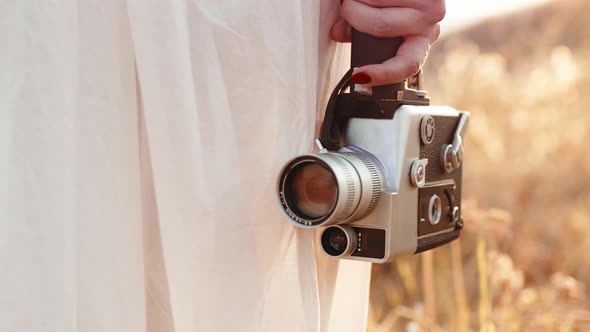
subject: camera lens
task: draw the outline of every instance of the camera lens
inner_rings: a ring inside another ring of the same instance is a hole
[[[322,234],[321,238],[321,242],[323,250],[328,254],[332,256],[342,256],[346,254],[350,254],[356,246],[356,235],[353,229],[349,227],[345,226],[330,226],[325,229]]]
[[[368,215],[377,205],[384,179],[378,159],[366,152],[351,150],[355,147],[348,147],[346,151],[308,155],[297,157],[287,163],[280,173],[278,180],[278,198],[284,213],[291,222],[300,227],[315,227],[346,223],[361,219]]]
[[[336,203],[338,191],[336,180],[331,171],[318,163],[312,162],[304,163],[293,169],[287,178],[285,187],[288,192],[287,194],[291,208],[308,218],[319,218],[329,213]]]

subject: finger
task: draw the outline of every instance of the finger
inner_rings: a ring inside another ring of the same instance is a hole
[[[440,26],[440,24],[436,24],[423,34],[423,35],[427,37],[430,41],[431,46],[437,41],[440,36],[441,31]]]
[[[407,7],[419,9],[423,7],[425,0],[354,0],[365,4],[369,6],[377,8],[400,7]]]
[[[330,31],[330,36],[334,41],[341,42],[351,42],[351,26],[341,17],[332,27]],[[436,24],[436,25],[424,34],[431,40],[431,44],[435,42],[439,38],[440,34],[440,24]]]
[[[364,66],[356,69],[350,79],[352,83],[364,84],[368,86],[375,86],[391,84],[400,82],[418,73],[427,57],[430,46],[430,40],[427,36],[417,35],[406,38],[400,47],[395,57],[381,64],[376,64]]]
[[[351,28],[349,24],[342,18],[340,18],[332,27],[331,31],[330,32],[330,36],[334,41],[341,42],[350,42],[351,40]]]
[[[433,18],[422,11],[412,8],[403,7],[387,8],[375,8],[355,0],[345,0],[342,5],[341,12],[342,17],[356,29],[371,35],[379,37],[395,37],[409,35],[419,34],[427,29],[438,21],[432,23]]]
[[[438,38],[440,34],[440,24],[432,26],[422,35],[406,36],[395,57],[382,64],[361,67],[356,69],[354,74],[351,78],[351,82],[359,84],[378,85],[390,84],[402,81],[416,74],[420,69],[427,57],[430,47]]]
[[[445,0],[354,0],[375,8],[402,7],[407,7],[417,9],[427,13],[434,16],[440,16],[444,17],[444,14],[446,10]]]

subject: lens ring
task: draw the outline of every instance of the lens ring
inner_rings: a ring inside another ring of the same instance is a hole
[[[351,227],[338,225],[334,226],[329,226],[323,230],[320,241],[323,249],[329,256],[340,257],[349,255],[353,252],[357,245],[356,232]]]
[[[285,202],[293,212],[305,219],[310,220],[315,220],[327,215],[333,211],[337,201],[338,195],[338,189],[335,176],[331,170],[323,163],[315,161],[304,161],[293,166],[286,176],[284,188],[285,196]]]
[[[352,164],[338,154],[334,153],[324,153],[316,155],[305,155],[294,159],[285,166],[281,172],[278,181],[278,196],[283,212],[288,218],[292,222],[299,227],[310,228],[329,225],[346,219],[354,212],[359,203],[361,191],[361,185],[359,177]],[[310,216],[304,214],[293,205],[293,197],[290,197],[293,191],[289,186],[291,184],[288,180],[291,173],[297,170],[297,168],[310,163],[315,163],[322,166],[329,171],[334,178],[336,183],[336,201],[327,214],[317,217]]]
[[[381,192],[385,185],[385,179],[383,169],[381,164],[377,158],[369,153],[355,146],[348,146],[345,148],[351,152],[344,152],[338,153],[344,158],[352,164],[357,172],[361,182],[361,198],[357,208],[343,223],[353,222],[367,217],[377,206]]]

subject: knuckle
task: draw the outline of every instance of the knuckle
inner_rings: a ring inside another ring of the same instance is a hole
[[[350,11],[349,7],[347,3],[347,1],[343,1],[343,2],[340,8],[340,13],[341,17],[342,17],[348,21],[349,19]]]
[[[392,28],[391,23],[387,16],[382,13],[382,11],[377,11],[372,20],[372,24],[370,28],[369,34],[379,37],[390,37]]]
[[[445,1],[443,0],[432,0],[432,3],[428,10],[427,15],[427,20],[431,23],[437,23],[443,20],[446,15],[446,10]]]
[[[436,24],[433,29],[432,42],[436,41],[440,37],[441,31],[440,24]]]
[[[372,7],[377,7],[381,6],[382,1],[380,0],[363,0],[362,2]]]
[[[341,16],[347,21],[350,22],[352,17],[353,18],[354,18],[354,14],[353,9],[349,2],[350,1],[344,1],[342,4],[340,11]]]
[[[405,68],[406,68],[405,76],[410,77],[418,73],[420,70],[422,66],[422,61],[419,59],[415,58],[411,58],[407,60]]]
[[[386,82],[382,82],[385,84],[389,84],[396,83],[402,80],[400,77],[399,73],[398,73],[394,71],[390,70],[386,72],[385,71],[384,80]]]

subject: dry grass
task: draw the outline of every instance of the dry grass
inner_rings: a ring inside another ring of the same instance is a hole
[[[587,297],[590,286],[590,262],[584,255],[590,252],[590,34],[587,21],[590,16],[590,3],[585,0],[556,2],[535,10],[494,20],[447,38],[436,47],[427,69],[427,85],[435,102],[471,111],[472,118],[466,143],[466,153],[464,218],[466,226],[460,241],[438,249],[429,254],[401,259],[391,264],[374,266],[369,331],[590,331],[590,302]]]

